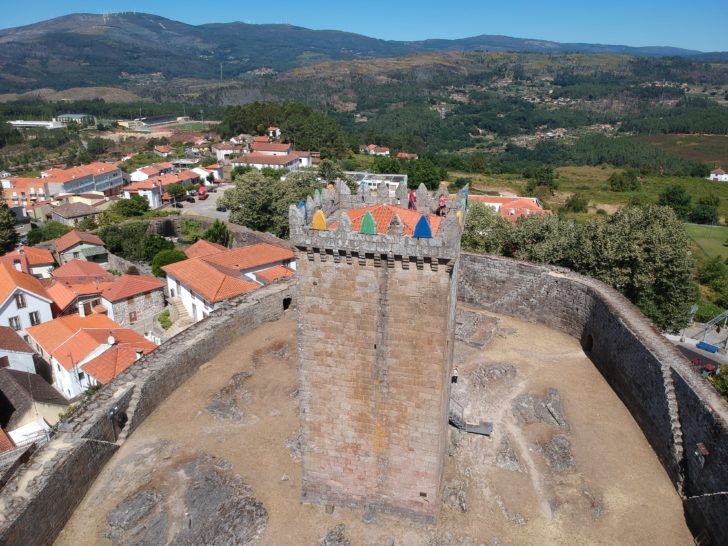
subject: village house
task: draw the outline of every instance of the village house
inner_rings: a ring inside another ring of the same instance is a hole
[[[290,172],[298,170],[301,165],[301,160],[298,155],[294,154],[278,155],[258,153],[251,153],[238,156],[232,160],[232,167],[252,167],[261,170],[267,168],[279,170],[286,170]]]
[[[104,314],[95,314],[84,316],[74,314],[57,318],[49,322],[34,327],[29,330],[29,336],[37,352],[52,368],[54,387],[69,400],[75,398],[90,387],[105,384],[128,368],[144,355],[154,350],[156,345],[131,329],[123,328]]]
[[[388,147],[384,147],[373,144],[363,145],[359,148],[360,153],[369,155],[382,156],[388,157],[390,154],[390,150]]]
[[[9,430],[14,442],[20,444],[28,434],[19,429],[26,427],[39,420],[47,425],[40,427],[46,429],[48,425],[55,425],[59,419],[59,414],[67,409],[68,401],[42,377],[37,374],[6,368],[0,370],[0,424],[3,429]],[[18,430],[18,435],[12,432]],[[39,428],[30,426],[29,428]]]
[[[178,184],[184,186],[188,186],[201,183],[200,176],[197,172],[187,170],[150,178],[146,180],[132,184],[124,188],[124,198],[129,199],[134,195],[138,195],[145,198],[149,203],[149,207],[153,210],[161,207],[164,203],[169,201],[170,197],[166,192],[166,188],[173,184]]]
[[[71,260],[53,271],[53,281],[46,286],[46,291],[53,301],[54,307],[54,316],[78,313],[84,316],[98,311],[101,304],[101,292],[113,283],[114,278],[96,263],[79,260]],[[101,307],[104,313],[106,308]]]
[[[81,260],[95,263],[104,266],[108,266],[108,252],[103,241],[96,235],[90,233],[73,230],[68,233],[52,241],[59,264],[65,264],[72,260]]]
[[[27,329],[31,327],[51,320],[53,316],[52,311],[52,300],[38,279],[11,266],[6,263],[0,263],[0,325],[7,326],[11,328],[27,341]]]
[[[191,169],[193,173],[194,172],[198,174],[205,185],[210,185],[222,181],[224,177],[223,172],[223,166],[218,164],[213,164],[203,167],[202,166]],[[210,175],[212,175],[212,181],[210,181]]]
[[[91,164],[65,169],[50,169],[41,173],[42,179],[48,190],[47,194],[52,197],[62,193],[78,194],[92,192],[100,192],[107,196],[118,194],[123,184],[123,178],[121,170],[117,167],[108,163],[96,162]]]
[[[267,129],[266,133],[269,138],[273,139],[277,139],[281,137],[281,131],[279,127],[272,126]]]
[[[718,168],[711,171],[710,176],[709,175],[708,180],[719,182],[728,182],[728,174],[722,168]]]
[[[501,217],[510,222],[515,222],[522,217],[532,215],[545,215],[552,214],[552,211],[544,209],[540,200],[534,197],[506,197],[484,196],[471,196],[467,197],[471,202],[476,201],[480,202],[496,210]],[[451,194],[450,199],[455,198]]]
[[[244,145],[228,143],[223,143],[219,144],[212,145],[212,149],[215,153],[217,162],[221,162],[230,157],[233,156],[245,153],[248,151],[248,147]]]
[[[130,178],[131,182],[139,182],[156,176],[160,176],[172,172],[174,166],[169,162],[162,163],[156,163],[136,170],[130,174]]]
[[[418,159],[418,155],[413,153],[404,152],[400,152],[395,156],[399,159],[408,160],[416,160]]]
[[[292,154],[292,145],[288,143],[262,142],[254,142],[251,148],[251,154],[256,154],[276,156],[284,156]]]
[[[77,202],[75,203],[65,203],[56,207],[52,208],[51,212],[53,221],[57,221],[65,225],[74,226],[76,225],[85,218],[90,218],[95,219],[100,212],[99,210],[92,206],[81,202]]]
[[[180,298],[189,316],[195,321],[199,321],[221,306],[224,301],[256,289],[277,279],[288,275],[295,271],[295,261],[292,251],[265,243],[232,249],[217,248],[206,242],[198,242],[187,250],[189,259],[162,267],[167,276],[167,289],[171,298]],[[258,273],[280,266],[285,269],[268,272],[262,280],[258,280]]]
[[[29,246],[21,246],[16,249],[0,257],[0,263],[6,263],[13,266],[17,270],[32,275],[37,278],[50,278],[52,272],[55,266],[55,260],[52,253],[48,250]]]
[[[0,326],[0,368],[7,368],[29,373],[36,373],[34,357],[34,350],[19,336],[15,330],[7,326]]]
[[[154,147],[154,153],[161,157],[166,158],[172,155],[176,151],[173,147],[166,145],[158,145]]]
[[[46,201],[51,195],[45,181],[41,178],[32,178],[12,177],[1,178],[4,199],[9,208],[18,207],[29,209],[37,203]]]
[[[131,327],[142,323],[150,329],[151,323],[165,308],[165,299],[164,294],[165,282],[155,277],[136,275],[124,275],[114,281],[101,292],[101,304],[106,310],[107,316],[122,326]]]

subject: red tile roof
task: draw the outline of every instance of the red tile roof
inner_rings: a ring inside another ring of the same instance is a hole
[[[73,259],[53,271],[52,275],[54,278],[63,280],[68,279],[72,279],[78,282],[108,282],[113,281],[113,276],[104,270],[101,266],[96,263],[75,259]]]
[[[257,279],[261,280],[267,284],[275,281],[279,279],[284,278],[290,277],[294,275],[294,271],[287,267],[278,265],[271,268],[256,272],[255,275]]]
[[[252,153],[240,156],[234,159],[234,163],[256,164],[261,165],[286,165],[299,159],[299,156],[295,154],[275,155],[269,155],[261,153]]]
[[[160,186],[164,188],[168,187],[169,185],[194,181],[199,178],[199,174],[189,170],[151,177],[146,180],[129,185],[124,188],[127,191],[133,192],[140,190],[149,190],[156,186]]]
[[[174,150],[175,149],[170,146],[166,145],[159,145],[154,147],[154,150],[161,153],[170,153],[174,151]]]
[[[252,146],[252,152],[275,152],[289,154],[292,148],[291,144],[287,144],[267,142],[254,142]]]
[[[470,195],[468,201],[478,201],[482,203],[494,205],[498,205],[498,212],[501,217],[511,222],[516,222],[519,218],[533,214],[540,215],[545,215],[552,214],[552,211],[544,209],[541,203],[538,199],[529,197],[509,197],[487,196],[474,196]],[[455,198],[451,194],[450,198]]]
[[[115,302],[126,299],[133,296],[142,295],[155,290],[162,290],[166,284],[163,281],[155,277],[136,275],[122,275],[101,292],[102,297],[111,302]]]
[[[270,143],[271,139],[267,136],[256,136],[254,137],[253,138],[253,142],[256,143]]]
[[[259,288],[259,284],[249,281],[245,281],[224,273],[207,263],[201,258],[194,258],[161,267],[165,272],[210,303],[215,303],[229,299]]]
[[[90,233],[73,230],[68,233],[54,240],[53,242],[57,252],[63,252],[81,243],[85,243],[105,247],[104,242],[96,235]]]
[[[95,162],[90,164],[66,169],[51,169],[44,172],[43,182],[63,183],[88,176],[94,176],[111,173],[120,170],[115,166],[107,163],[99,162]]]
[[[111,332],[115,340],[115,344],[95,358],[80,366],[83,370],[103,384],[107,383],[131,366],[137,361],[137,350],[141,350],[145,355],[156,349],[156,345],[131,329],[118,329]]]
[[[15,260],[19,261],[23,272],[28,273],[30,268],[37,266],[53,265],[55,261],[50,251],[27,246],[21,247],[0,257],[0,263],[6,263],[14,267]]]
[[[201,239],[200,239],[184,251],[186,256],[189,258],[194,258],[206,256],[228,250],[227,248],[221,245]]]
[[[64,311],[80,297],[85,296],[100,295],[104,289],[110,286],[111,282],[70,282],[56,281],[46,289],[48,294],[60,312]]]
[[[719,175],[723,175],[726,174],[724,170],[720,168],[717,169],[713,170],[712,169],[711,174]]]
[[[106,340],[110,333],[122,327],[118,324],[104,315],[94,314],[83,317],[77,314],[60,317],[48,322],[28,328],[28,334],[46,353],[52,355],[66,370],[71,370],[75,364],[81,361],[90,353]]]
[[[420,219],[425,214],[412,210],[406,209],[391,205],[383,204],[348,210],[346,213],[351,221],[353,231],[360,231],[362,220],[366,213],[370,212],[374,218],[377,228],[378,234],[386,234],[390,224],[395,215],[399,216],[404,226],[404,235],[413,235],[416,226]],[[429,221],[433,237],[437,234],[441,221],[441,217],[431,214],[427,215]],[[331,226],[331,230],[336,229],[336,221]]]
[[[34,350],[18,335],[16,331],[9,327],[5,326],[0,326],[0,350],[19,352],[24,353],[34,353]]]
[[[210,264],[236,270],[243,271],[279,262],[293,260],[295,256],[291,250],[264,243],[256,244],[232,249],[202,258],[205,262]]]
[[[4,429],[0,429],[0,453],[14,449],[15,445],[11,437],[7,433]]]
[[[51,299],[37,278],[17,270],[6,263],[0,263],[0,303],[4,302],[15,290],[19,288],[36,295],[47,300]]]

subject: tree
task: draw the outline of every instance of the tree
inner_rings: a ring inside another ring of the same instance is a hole
[[[374,172],[382,174],[402,174],[404,170],[400,161],[396,157],[379,156],[374,159],[373,168]]]
[[[198,240],[202,236],[203,232],[201,231],[199,223],[197,221],[190,219],[183,219],[181,223],[180,230],[182,236],[185,242],[192,243]]]
[[[46,241],[58,238],[72,230],[71,227],[56,221],[48,221],[40,227],[31,229],[27,236],[28,244],[33,245]]]
[[[232,235],[226,226],[225,223],[219,220],[216,220],[201,236],[202,239],[222,245],[226,247],[230,246]]]
[[[14,249],[18,242],[19,238],[18,234],[15,229],[15,214],[8,208],[7,204],[3,202],[0,206],[0,252],[5,253]]]
[[[143,216],[149,209],[149,203],[147,199],[138,195],[134,195],[129,199],[121,199],[112,204],[107,211],[112,215],[116,215],[124,219]]]
[[[681,186],[674,185],[667,188],[659,195],[658,201],[658,205],[670,207],[681,220],[686,220],[691,210],[691,197],[685,189]]]
[[[581,195],[576,193],[570,196],[564,205],[561,210],[565,212],[584,213],[588,212],[588,200]]]
[[[690,213],[688,218],[690,222],[697,224],[707,224],[714,225],[718,224],[719,219],[718,216],[718,210],[716,206],[705,204],[698,204]]]
[[[549,166],[542,166],[534,171],[533,175],[527,184],[526,190],[530,195],[535,191],[537,187],[545,187],[551,195],[559,186],[553,168]]]
[[[159,252],[153,257],[151,265],[152,265],[152,273],[158,277],[166,277],[165,273],[162,269],[162,267],[177,262],[186,260],[187,258],[184,252],[176,249],[167,249]]]
[[[339,166],[329,159],[325,159],[320,162],[318,170],[318,174],[325,182],[330,183],[334,182],[337,178],[341,178],[343,176],[343,172]]]
[[[443,173],[430,159],[422,159],[412,163],[408,175],[408,186],[411,188],[417,188],[420,184],[424,184],[427,189],[431,191],[435,191],[439,188],[440,182],[443,178],[446,178],[446,173]],[[445,174],[445,177],[441,176]]]
[[[94,217],[92,216],[86,216],[76,225],[76,229],[80,231],[93,231],[99,227]]]
[[[186,195],[186,191],[185,187],[179,184],[170,184],[166,189],[166,191],[169,195],[173,202],[176,202],[180,200]]]
[[[636,171],[632,169],[629,169],[621,173],[612,173],[607,181],[609,185],[610,190],[616,192],[637,191],[641,189],[641,186],[638,179]]]
[[[214,164],[217,163],[217,158],[213,156],[208,156],[210,157],[205,157],[200,160],[200,166],[206,167]]]
[[[477,201],[468,204],[464,228],[461,240],[461,245],[464,250],[481,253],[501,254],[511,226],[497,213],[495,209]]]
[[[235,180],[233,188],[226,190],[224,194],[218,203],[229,210],[230,222],[242,225],[257,231],[266,231],[280,237],[286,237],[288,233],[288,209],[289,205],[305,199],[321,186],[315,173],[302,171],[298,171],[288,175],[285,180],[275,180],[267,178],[258,172],[247,173]]]

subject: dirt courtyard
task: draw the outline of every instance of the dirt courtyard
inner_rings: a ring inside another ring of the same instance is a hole
[[[323,507],[300,504],[301,470],[297,455],[297,372],[295,315],[289,311],[284,319],[264,325],[224,349],[172,395],[130,437],[100,475],[57,539],[57,545],[137,544],[388,545],[456,546],[546,544],[651,544],[663,546],[693,544],[677,494],[636,423],[573,338],[542,326],[493,315],[488,320],[499,325],[485,349],[458,341],[454,361],[460,375],[452,396],[463,406],[467,422],[492,421],[495,429],[491,438],[463,433],[450,426],[451,440],[444,480],[443,504],[437,525],[429,526],[338,508],[328,515]]]

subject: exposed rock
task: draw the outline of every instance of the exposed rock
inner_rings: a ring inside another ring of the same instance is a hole
[[[498,495],[496,495],[495,498],[496,503],[507,520],[513,523],[518,525],[522,525],[526,524],[528,520],[523,515],[516,513],[511,513],[507,508],[502,498]]]
[[[485,387],[494,382],[504,381],[514,378],[517,372],[515,367],[509,363],[497,363],[490,365],[483,364],[473,371],[471,380],[474,385],[478,387]]]
[[[558,434],[553,436],[551,440],[545,448],[544,453],[549,467],[558,472],[566,472],[576,469],[575,461],[571,451],[570,441],[564,434]]]
[[[250,403],[252,395],[244,388],[246,382],[253,374],[249,372],[241,372],[234,375],[228,384],[215,394],[206,407],[207,411],[217,418],[227,420],[239,422],[245,418],[244,406]]]
[[[471,311],[458,309],[456,316],[456,322],[455,333],[456,339],[472,347],[481,349],[485,348],[497,332],[499,327],[499,320],[494,317]]]
[[[370,524],[377,520],[376,513],[372,506],[368,505],[364,511],[362,515],[362,522],[366,524]]]
[[[475,544],[471,538],[466,536],[458,537],[447,531],[435,531],[433,535],[430,538],[427,544],[429,546],[474,546]]]
[[[287,439],[285,445],[294,461],[300,462],[302,458],[302,452],[303,436],[300,430]]]
[[[173,461],[158,471],[164,477],[158,482],[164,484],[157,489],[142,490],[121,501],[107,516],[107,537],[111,539],[113,544],[143,544],[154,545],[170,543],[181,545],[193,545],[202,544],[214,546],[229,544],[252,545],[259,541],[267,525],[267,512],[262,503],[253,496],[251,488],[244,483],[241,478],[231,472],[231,465],[225,461],[208,455],[201,455],[181,465],[175,465]]]
[[[455,479],[446,483],[443,489],[443,502],[451,509],[465,513],[468,509],[466,489],[466,484],[464,481]]]
[[[326,534],[319,543],[319,546],[350,546],[350,541],[345,534],[345,527],[343,524],[339,524],[328,530]]]
[[[288,343],[283,343],[281,347],[273,351],[273,355],[278,358],[283,359],[287,358],[288,357],[290,352]]]
[[[556,389],[549,389],[547,397],[543,398],[533,394],[522,394],[514,399],[512,405],[512,410],[513,414],[521,423],[528,424],[540,422],[568,429],[568,426],[564,416],[559,393]]]
[[[603,514],[604,510],[604,506],[602,500],[597,497],[593,492],[590,487],[584,485],[582,491],[582,495],[589,503],[591,508],[591,512],[594,518],[598,518]]]
[[[502,438],[494,459],[494,464],[501,469],[517,472],[522,472],[523,470],[516,454],[509,440],[508,436],[504,435]]]

